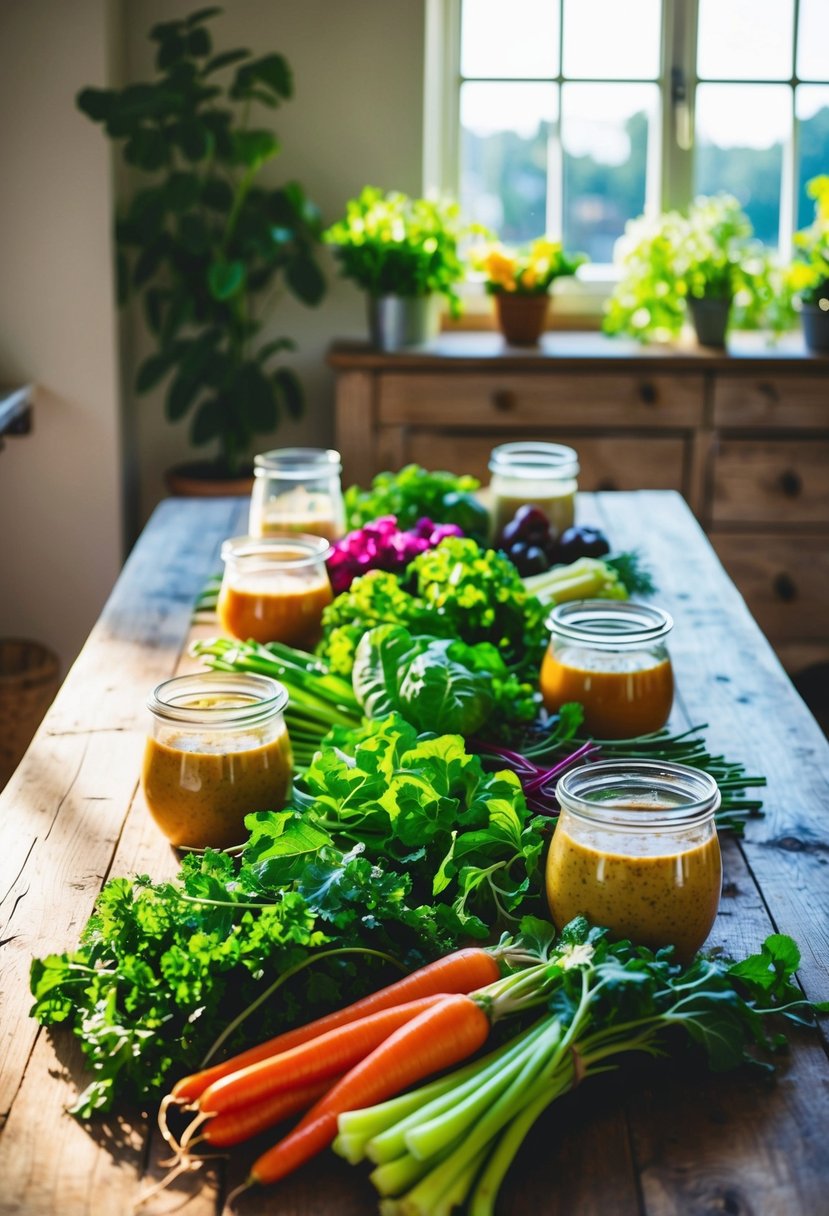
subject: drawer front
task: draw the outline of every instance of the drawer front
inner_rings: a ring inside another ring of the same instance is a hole
[[[829,642],[829,613],[827,609],[827,590],[829,586],[829,537],[753,536],[713,532],[710,539],[724,566],[740,590],[758,623],[772,643]]]
[[[824,376],[754,377],[717,376],[714,388],[714,425],[721,428],[808,429],[829,429],[829,363]]]
[[[655,489],[685,490],[685,444],[681,438],[599,437],[571,435],[567,439],[577,450],[580,462],[579,487],[581,491]],[[472,473],[486,485],[489,481],[488,462],[493,445],[501,441],[501,437],[413,430],[404,440],[404,460],[417,462],[427,468],[444,468]],[[553,435],[538,433],[538,439],[554,439]]]
[[[829,441],[784,440],[770,441],[732,439],[720,441],[714,459],[712,518],[713,524],[753,522],[771,525],[829,523]]]
[[[538,374],[481,375],[483,374],[431,374],[383,375],[379,376],[378,417],[382,425],[410,424],[425,427],[467,426],[508,431],[534,428],[598,426],[652,428],[697,426],[702,423],[704,391],[702,376],[661,376]]]

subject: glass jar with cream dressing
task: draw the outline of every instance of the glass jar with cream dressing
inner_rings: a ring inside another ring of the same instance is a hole
[[[721,800],[715,779],[700,770],[669,762],[620,760],[585,764],[571,770],[558,781],[555,794],[561,808],[546,863],[546,892],[553,920],[559,930],[575,916],[584,915],[591,923],[607,927],[615,939],[626,938],[655,950],[673,944],[679,961],[688,962],[707,939],[716,918],[722,886],[722,863],[714,817]]]
[[[497,542],[505,526],[521,505],[533,505],[539,508],[549,520],[551,533],[557,537],[574,524],[576,491],[579,466],[576,450],[566,446],[542,442],[512,442],[493,448],[489,463],[493,540]]]
[[[224,570],[217,601],[217,614],[222,631],[240,640],[253,639],[261,643],[278,642],[310,650],[320,638],[322,613],[333,597],[325,562],[331,547],[325,539],[311,535],[274,535],[258,538],[243,536],[225,540],[221,552]]]
[[[331,542],[343,536],[345,529],[345,515],[341,483],[341,459],[338,451],[309,448],[284,448],[257,455],[254,460],[254,484],[251,496],[249,523],[249,533],[255,537],[292,533],[318,535]]]
[[[289,696],[283,685],[271,678],[245,673],[205,672],[171,679],[158,686],[147,701],[153,723],[145,745],[142,772],[142,788],[147,806],[158,827],[173,845],[184,849],[227,848],[245,841],[244,817],[254,811],[282,809],[287,799],[292,775],[291,749],[283,714]]]
[[[674,691],[673,669],[665,641],[674,624],[670,615],[657,607],[612,600],[582,600],[556,605],[547,620],[551,638],[541,666],[540,686],[546,710],[556,713],[564,703],[575,701],[583,704],[585,729],[593,738],[616,739],[632,738],[659,730],[667,723],[672,707]]]

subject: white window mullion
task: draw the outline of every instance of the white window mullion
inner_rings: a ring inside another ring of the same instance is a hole
[[[794,25],[792,43],[791,86],[791,105],[789,135],[783,148],[781,193],[779,227],[779,248],[781,256],[785,259],[792,257],[793,247],[793,234],[797,226],[799,187],[799,125],[797,117],[797,54],[800,0],[794,0],[792,17]]]
[[[460,183],[460,93],[459,84],[461,16],[461,0],[426,0],[425,29],[424,109],[423,114],[424,131],[422,176],[424,193],[440,193],[458,196]]]
[[[663,0],[662,173],[661,208],[666,209],[686,207],[693,197],[693,157],[698,15],[697,0]]]

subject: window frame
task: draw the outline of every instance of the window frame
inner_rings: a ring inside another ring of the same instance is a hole
[[[661,36],[657,133],[652,145],[646,172],[645,215],[687,206],[694,197],[695,104],[697,87],[710,81],[697,75],[698,28],[700,0],[661,0]],[[425,33],[423,180],[425,191],[458,196],[460,164],[461,22],[462,0],[426,0]],[[793,34],[791,76],[784,79],[753,78],[734,80],[711,78],[712,83],[787,85],[790,91],[789,133],[783,144],[779,232],[780,257],[790,258],[799,197],[797,88],[800,83],[825,83],[797,77],[797,42],[800,2],[792,0]],[[619,276],[608,263],[582,267],[575,279],[556,282],[557,307],[563,312],[595,316]],[[464,292],[470,311],[484,298],[479,284],[468,284]],[[561,174],[561,140],[555,141],[559,162],[548,171],[548,180]],[[562,196],[559,190],[553,208],[560,226]],[[570,78],[563,77],[560,62],[558,76],[548,78],[560,87]],[[562,26],[564,4],[561,0],[560,21]]]

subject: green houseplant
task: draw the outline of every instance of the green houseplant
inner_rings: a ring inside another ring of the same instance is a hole
[[[78,107],[122,147],[123,158],[142,180],[118,216],[116,227],[119,300],[138,296],[157,349],[138,367],[135,388],[142,395],[167,379],[165,414],[173,423],[190,415],[190,438],[195,446],[213,444],[218,453],[206,470],[219,477],[236,475],[251,456],[255,438],[275,430],[282,411],[293,417],[300,415],[304,399],[298,378],[278,357],[294,346],[286,336],[260,340],[267,306],[279,284],[309,306],[319,302],[326,286],[315,257],[322,227],[318,210],[295,181],[275,190],[260,183],[262,171],[281,149],[272,130],[251,125],[249,115],[254,104],[273,109],[292,96],[292,74],[283,56],[274,53],[256,57],[241,48],[214,53],[207,22],[222,10],[211,8],[153,26],[149,36],[156,45],[156,79],[117,90],[86,88],[77,96]]]
[[[797,255],[789,270],[789,284],[800,300],[804,338],[808,348],[819,353],[829,353],[829,175],[820,175],[807,182],[807,192],[815,201],[815,217],[811,225],[795,234],[794,240]]]
[[[332,246],[343,277],[353,281],[366,292],[371,343],[386,351],[421,342],[431,336],[435,326],[434,297],[444,295],[454,316],[460,312],[460,300],[455,288],[466,272],[457,246],[468,230],[461,222],[458,205],[450,200],[413,198],[399,191],[384,192],[377,187],[366,186],[357,197],[347,201],[345,216],[328,228],[322,238]]]
[[[761,324],[759,302],[769,296],[766,287],[770,267],[754,237],[750,222],[734,196],[722,194],[696,199],[685,214],[672,210],[652,219],[643,216],[629,223],[616,251],[621,277],[606,307],[605,332],[629,334],[641,340],[669,341],[678,337],[689,312],[702,345],[722,346],[730,318]]]

